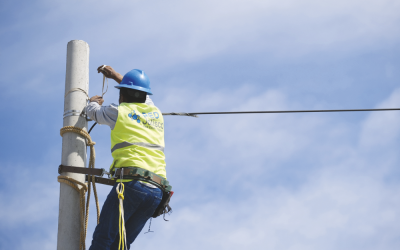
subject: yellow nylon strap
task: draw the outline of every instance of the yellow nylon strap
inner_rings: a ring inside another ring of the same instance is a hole
[[[118,249],[121,250],[127,249],[126,236],[125,226],[124,215],[123,201],[124,199],[124,185],[121,181],[117,186],[116,189],[117,195],[118,193],[119,205],[119,245]]]

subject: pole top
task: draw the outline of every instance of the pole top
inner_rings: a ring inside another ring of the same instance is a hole
[[[89,47],[88,43],[82,40],[72,40],[68,42],[68,45],[73,44],[84,44],[88,46]]]

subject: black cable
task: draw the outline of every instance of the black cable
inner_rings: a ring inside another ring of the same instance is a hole
[[[298,110],[278,111],[242,111],[222,112],[207,112],[187,113],[163,113],[163,115],[172,115],[191,116],[196,117],[196,115],[200,115],[221,114],[249,114],[270,113],[296,113],[317,112],[349,112],[370,111],[399,111],[400,109],[400,108],[387,108],[383,109],[353,109],[333,110]]]
[[[277,111],[243,111],[221,112],[209,112],[187,113],[174,113],[176,112],[168,113],[162,113],[162,115],[169,115],[186,116],[197,117],[197,115],[201,115],[220,114],[250,114],[271,113],[295,113],[326,112],[345,112],[376,111],[399,111],[400,109],[400,108],[386,108],[384,109],[354,109],[332,110],[299,110]],[[90,128],[88,133],[90,134],[90,133],[97,123],[96,121]]]
[[[96,121],[91,127],[89,130],[88,134],[90,134],[90,133],[97,123]]]

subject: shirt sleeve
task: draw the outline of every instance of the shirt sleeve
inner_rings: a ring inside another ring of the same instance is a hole
[[[99,124],[102,124],[107,125],[113,130],[115,126],[118,116],[118,105],[117,105],[113,103],[108,106],[101,106],[96,102],[90,102],[86,107],[86,112],[88,117],[93,120]],[[149,105],[154,106],[154,104],[150,97],[147,94],[145,104]]]
[[[113,130],[115,126],[118,116],[118,105],[117,105],[113,103],[108,106],[101,106],[96,102],[90,102],[86,107],[86,112],[89,118],[90,118],[99,124],[102,124],[107,125]]]

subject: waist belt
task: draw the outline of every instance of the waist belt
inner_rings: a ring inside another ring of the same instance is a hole
[[[126,167],[122,168],[117,168],[115,169],[117,170],[111,173],[114,179],[121,179],[121,169],[122,169],[122,178],[130,179],[139,180],[150,183],[160,188],[165,192],[171,191],[172,187],[166,179],[150,171],[141,168],[135,167]],[[86,182],[89,176],[95,175],[95,182],[99,183],[113,186],[115,184],[115,180],[100,177],[105,174],[110,174],[103,169],[95,168],[88,168],[69,166],[60,165],[58,169],[59,174],[67,172],[77,173],[86,175]]]
[[[114,180],[115,179],[121,179],[121,175],[123,179],[131,179],[144,181],[152,184],[160,188],[166,192],[167,192],[171,191],[172,187],[173,186],[169,185],[169,181],[162,177],[150,171],[137,167],[125,167],[121,168],[117,168],[114,172],[112,172]]]

